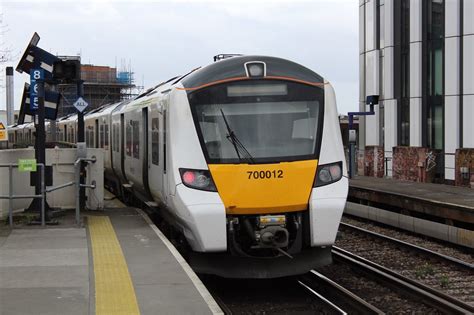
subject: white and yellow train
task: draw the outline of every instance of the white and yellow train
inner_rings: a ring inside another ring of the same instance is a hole
[[[348,191],[348,182],[334,91],[330,83],[314,72],[296,63],[279,58],[260,56],[236,56],[223,59],[160,84],[131,100],[102,107],[87,114],[85,118],[85,138],[88,147],[103,148],[105,153],[106,180],[115,193],[122,195],[131,194],[150,204],[156,204],[164,218],[185,238],[191,249],[187,259],[197,272],[220,275],[227,277],[268,278],[301,274],[311,269],[331,262],[331,252],[345,204]],[[59,141],[76,143],[77,116],[73,115],[57,121]],[[30,125],[20,129],[27,129],[35,128]]]

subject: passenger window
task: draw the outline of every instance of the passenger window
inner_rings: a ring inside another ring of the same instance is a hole
[[[132,150],[132,125],[131,127],[132,121],[129,121],[129,122],[126,127],[126,155],[131,156]]]
[[[104,148],[104,125],[100,125],[99,129],[100,129],[99,137],[100,141],[100,148]]]
[[[140,136],[139,138],[139,121],[133,121],[132,128],[133,126],[133,157],[137,159],[139,158]]]
[[[159,165],[159,122],[158,118],[152,118],[152,128],[151,132],[152,132],[151,136],[152,148],[152,163],[156,165]]]
[[[111,149],[114,153],[116,149],[116,142],[115,144],[116,134],[115,130],[116,132],[115,124],[112,124],[112,128],[111,133],[112,131],[111,148]]]
[[[114,140],[113,146],[116,152],[119,152],[119,129],[118,124],[114,124],[113,126],[113,130]]]
[[[104,147],[107,151],[108,150],[109,144],[109,126],[106,124],[102,126],[104,126]]]

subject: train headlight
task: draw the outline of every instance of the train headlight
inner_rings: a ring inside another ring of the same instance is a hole
[[[182,169],[181,169],[179,169],[182,181],[184,185],[190,188],[208,191],[217,191],[214,183],[211,176],[210,172],[207,170]]]
[[[249,62],[245,63],[246,72],[248,77],[264,77],[266,74],[266,64],[263,62],[255,61],[253,62]]]
[[[314,187],[318,187],[333,183],[341,179],[342,177],[342,162],[335,162],[337,163],[333,163],[324,165],[319,165],[317,171],[316,179],[315,180]]]

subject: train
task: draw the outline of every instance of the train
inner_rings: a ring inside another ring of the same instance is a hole
[[[273,278],[303,274],[314,268],[332,263],[331,248],[335,240],[348,193],[347,169],[339,124],[335,93],[329,81],[313,71],[293,61],[270,56],[243,55],[217,58],[214,62],[158,84],[132,99],[106,105],[88,112],[84,118],[86,147],[102,148],[104,153],[105,181],[110,189],[121,198],[132,196],[153,208],[187,244],[186,259],[196,272],[231,278]],[[77,114],[60,118],[56,123],[56,141],[74,146],[77,142]],[[9,139],[13,144],[23,141],[32,143],[34,136],[34,124],[9,127]],[[48,123],[46,130],[50,140],[52,131]]]

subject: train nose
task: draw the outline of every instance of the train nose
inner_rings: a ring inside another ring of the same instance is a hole
[[[303,211],[308,208],[308,201],[312,191],[318,160],[304,160],[298,161],[264,164],[209,164],[209,169],[218,192],[226,208],[226,213],[230,215],[246,215],[269,214],[288,212]]]

